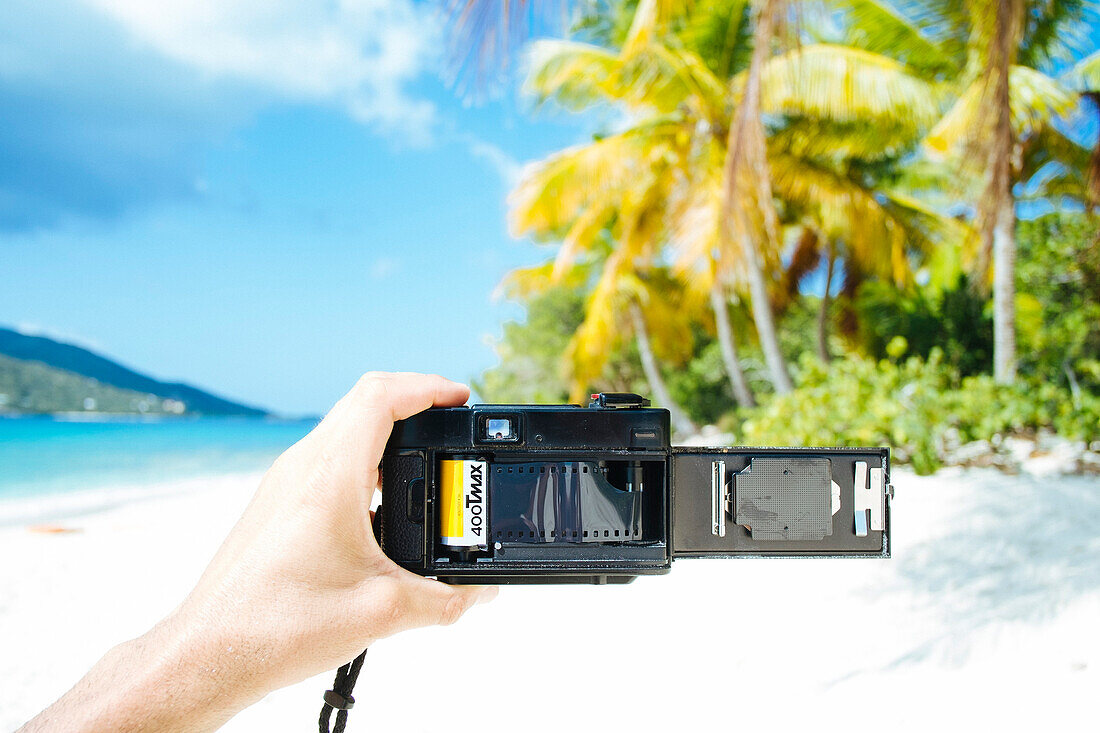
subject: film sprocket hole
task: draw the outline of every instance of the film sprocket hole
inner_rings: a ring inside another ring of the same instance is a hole
[[[673,560],[681,557],[810,556],[889,557],[889,451],[885,448],[822,448],[672,447],[668,412],[632,393],[593,394],[591,405],[485,405],[431,409],[396,424],[382,461],[381,546],[389,557],[411,571],[459,584],[627,582],[639,575],[667,573]]]

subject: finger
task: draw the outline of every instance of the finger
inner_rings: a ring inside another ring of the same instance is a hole
[[[375,488],[376,471],[395,420],[406,418],[432,406],[453,406],[463,404],[469,397],[469,387],[436,375],[373,372],[364,375],[352,390],[339,401],[309,437],[320,453],[339,457],[339,461],[364,479],[355,483]]]
[[[339,401],[329,415],[344,428],[361,436],[379,436],[383,447],[394,422],[411,416],[433,406],[454,406],[463,404],[469,398],[469,387],[436,375],[408,373],[380,373],[373,372],[364,375],[347,395]]]
[[[409,373],[366,375],[349,394],[350,431],[360,447],[362,459],[373,469],[378,466],[395,421],[407,418],[433,406],[445,407],[464,404],[469,396],[469,388],[440,376]]]
[[[387,387],[387,393],[391,400],[388,405],[392,411],[391,420],[395,421],[407,418],[433,406],[441,407],[463,405],[470,396],[469,386],[445,378],[439,375],[429,375],[414,373],[393,373],[380,375]]]

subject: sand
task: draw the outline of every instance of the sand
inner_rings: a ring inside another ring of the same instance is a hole
[[[1100,687],[1100,479],[1077,477],[1006,476],[989,469],[952,469],[927,478],[895,470],[894,557],[889,560],[683,560],[669,576],[645,578],[623,587],[511,587],[453,627],[413,631],[379,643],[367,658],[349,731],[640,731],[756,729],[849,731],[867,726],[897,731],[979,729],[1095,729],[1095,696]],[[259,476],[229,476],[185,483],[153,498],[51,523],[70,532],[31,532],[24,526],[0,528],[0,730],[12,730],[70,687],[109,647],[146,630],[173,607],[192,585],[249,498]],[[272,694],[224,726],[226,731],[314,731],[320,700],[332,677],[327,674]]]

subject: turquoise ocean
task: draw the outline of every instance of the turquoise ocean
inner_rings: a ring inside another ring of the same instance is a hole
[[[182,481],[206,477],[263,472],[279,454],[311,430],[316,420],[288,421],[234,418],[72,420],[48,417],[0,418],[0,526],[50,520],[84,513],[156,493]]]

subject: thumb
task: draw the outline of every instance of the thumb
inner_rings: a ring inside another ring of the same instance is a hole
[[[491,586],[475,586],[451,585],[413,575],[409,582],[415,586],[411,596],[413,600],[410,610],[414,618],[418,619],[418,626],[435,625],[449,625],[455,622],[474,605],[492,600],[498,593],[498,588]]]
[[[406,629],[435,625],[448,625],[454,623],[475,604],[488,602],[498,594],[498,588],[491,586],[473,586],[451,585],[403,572],[396,584],[387,615],[393,627],[382,631],[384,636]]]

